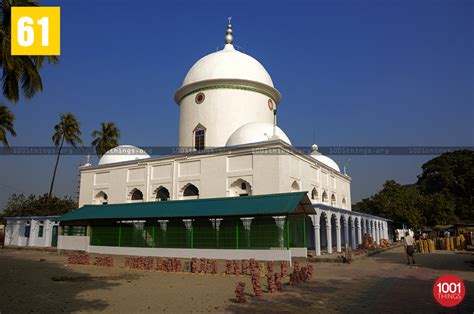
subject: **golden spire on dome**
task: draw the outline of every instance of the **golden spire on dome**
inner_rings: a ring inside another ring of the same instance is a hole
[[[233,39],[232,28],[231,21],[232,17],[228,17],[228,24],[225,39],[225,44],[233,44]]]

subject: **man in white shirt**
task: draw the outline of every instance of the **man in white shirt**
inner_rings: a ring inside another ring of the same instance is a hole
[[[407,265],[410,265],[410,257],[411,259],[413,264],[415,264],[414,256],[415,248],[415,241],[411,235],[410,236],[409,232],[406,232],[403,243],[404,243],[405,250],[407,255]]]

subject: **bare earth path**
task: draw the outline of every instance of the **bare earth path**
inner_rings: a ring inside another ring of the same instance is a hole
[[[406,266],[402,249],[398,248],[349,264],[333,264],[321,263],[315,264],[315,280],[296,287],[286,287],[284,292],[271,295],[266,293],[262,301],[251,297],[252,291],[249,278],[245,276],[224,276],[176,274],[128,270],[121,267],[105,268],[90,266],[65,266],[66,256],[51,253],[28,251],[0,250],[0,313],[48,312],[94,312],[99,311],[119,313],[158,312],[282,312],[303,312],[398,313],[402,312],[425,313],[447,312],[433,300],[432,287],[435,280],[443,274],[450,273],[458,275],[465,283],[467,291],[466,299],[453,311],[467,313],[474,313],[474,256],[441,251],[434,254],[417,254],[417,266]],[[238,281],[247,282],[248,303],[244,305],[234,304],[234,289]],[[262,279],[262,287],[266,289],[266,284]]]

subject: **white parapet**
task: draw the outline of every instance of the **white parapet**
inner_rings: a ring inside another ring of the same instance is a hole
[[[89,236],[58,236],[58,250],[73,250],[89,252],[89,243],[90,241]]]
[[[119,255],[149,256],[171,258],[197,258],[220,259],[252,259],[266,261],[291,261],[292,251],[286,249],[252,250],[238,249],[197,249],[175,248],[147,248],[125,247],[99,246],[89,246],[89,253]]]

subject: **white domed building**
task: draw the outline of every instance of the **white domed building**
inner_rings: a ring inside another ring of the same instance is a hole
[[[309,154],[294,147],[288,135],[277,125],[276,112],[282,98],[265,67],[254,58],[237,50],[233,45],[233,31],[229,20],[223,49],[200,58],[189,70],[174,97],[179,109],[179,153],[152,157],[146,151],[132,145],[122,145],[107,152],[95,166],[88,164],[80,168],[81,178],[80,184],[79,209],[62,217],[62,224],[72,228],[77,224],[92,231],[81,238],[61,237],[59,247],[98,253],[174,257],[245,258],[289,260],[296,256],[306,256],[308,248],[320,255],[322,246],[331,254],[333,243],[339,253],[343,245],[355,247],[362,242],[362,234],[369,233],[378,240],[388,238],[387,221],[377,217],[351,211],[350,177],[341,171],[336,162],[320,153],[314,144]],[[223,257],[219,240],[204,238],[210,227],[218,234],[227,228],[241,233]],[[180,237],[188,242],[179,244],[180,252],[155,238],[175,228],[192,237]],[[252,241],[258,230],[275,230],[279,236],[258,235],[270,239],[263,249],[254,245]],[[135,236],[113,241],[122,231],[110,235],[104,234],[123,225]],[[255,231],[251,226],[271,224]],[[124,243],[132,238],[142,242]],[[253,250],[241,252],[242,245]],[[276,246],[288,250],[268,250]],[[299,224],[294,219],[303,219]]]

